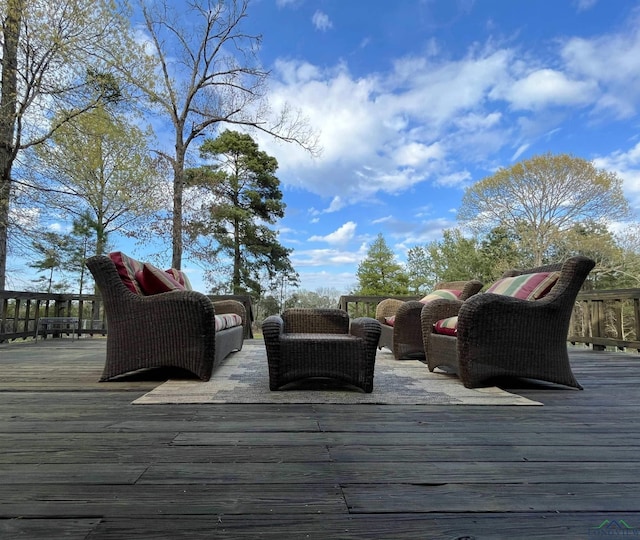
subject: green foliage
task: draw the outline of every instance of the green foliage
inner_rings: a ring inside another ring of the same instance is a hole
[[[520,239],[516,234],[503,227],[497,227],[493,229],[481,240],[479,249],[480,253],[480,268],[475,277],[484,283],[488,284],[496,280],[507,270],[515,268],[522,268],[531,267],[533,262],[531,257],[529,256],[520,249]]]
[[[379,234],[368,250],[366,258],[360,263],[356,274],[358,281],[358,289],[352,294],[361,295],[407,295],[409,279],[401,264],[395,262],[395,255],[388,246],[382,234]]]
[[[591,162],[567,154],[553,155],[549,153],[531,158],[499,171],[467,188],[458,215],[459,221],[474,228],[475,232],[487,234],[491,230],[499,227],[515,233],[520,241],[519,249],[532,255],[532,263],[537,266],[550,257],[553,245],[560,242],[564,235],[576,225],[591,221],[623,220],[629,216],[629,206],[622,190],[622,180],[615,174],[595,167]]]
[[[459,229],[443,230],[443,239],[438,242],[432,242],[427,248],[433,271],[437,281],[451,281],[472,279],[482,273],[482,261],[476,238],[465,238]]]
[[[624,257],[623,249],[618,245],[614,235],[608,229],[605,225],[589,221],[585,221],[576,225],[568,231],[562,240],[553,246],[554,260],[563,260],[573,255],[580,254],[591,258],[596,261],[596,268],[590,273],[586,286],[591,289],[604,289],[631,286],[628,278],[620,270],[620,264]]]
[[[30,266],[43,273],[34,282],[38,288],[48,293],[69,290],[69,282],[62,276],[60,281],[54,281],[55,272],[73,271],[75,267],[75,260],[79,247],[77,240],[69,235],[62,235],[49,231],[41,231],[38,240],[33,241],[32,246],[38,257]]]
[[[271,295],[262,298],[257,302],[255,304],[255,308],[256,312],[255,316],[259,326],[265,318],[271,315],[275,315],[280,313],[281,309],[280,303],[277,298]]]
[[[420,295],[424,296],[427,292],[431,290],[436,282],[436,278],[433,271],[429,255],[426,248],[422,246],[414,246],[408,250],[407,255],[406,270],[408,278],[408,287],[411,295]]]
[[[66,123],[107,101],[120,98],[122,88],[104,65],[104,51],[109,50],[115,57],[118,46],[129,34],[129,21],[121,12],[122,4],[108,0],[71,0],[60,2],[10,0],[2,5],[1,39],[3,46],[1,69],[2,90],[0,100],[0,244],[0,288],[4,288],[10,217],[9,210],[10,196],[16,175],[13,168],[20,153],[41,144]],[[43,122],[43,118],[54,119],[48,126]],[[23,160],[19,166],[28,166],[28,160]],[[58,114],[63,109],[66,114]]]
[[[65,123],[46,141],[34,150],[33,157],[38,166],[33,181],[38,187],[39,202],[48,209],[63,210],[64,216],[83,223],[83,227],[92,229],[94,233],[96,254],[103,254],[108,232],[119,231],[125,234],[133,233],[143,228],[141,224],[157,210],[156,196],[159,180],[155,165],[148,153],[147,141],[149,134],[128,122],[127,118],[115,114],[106,108],[99,107]]]
[[[322,288],[315,291],[310,291],[302,289],[297,291],[288,298],[285,304],[285,307],[313,308],[337,308],[341,294],[338,290],[329,288]]]
[[[268,280],[286,279],[289,284],[297,284],[298,277],[289,260],[290,250],[279,244],[276,232],[270,226],[283,216],[285,207],[279,181],[275,174],[278,166],[276,159],[259,150],[258,146],[249,135],[226,130],[217,139],[206,139],[200,149],[202,157],[213,161],[213,164],[189,171],[185,177],[189,186],[202,192],[200,218],[188,223],[186,228],[192,241],[199,241],[202,245],[196,252],[204,263],[213,263],[223,258],[231,262],[231,289],[234,294],[249,292],[259,297],[262,290],[261,281],[265,272]]]
[[[506,269],[523,266],[521,255],[517,248],[518,239],[501,228],[493,229],[481,242],[477,237],[465,237],[459,229],[444,230],[442,239],[431,242],[425,246],[417,246],[409,250],[407,268],[411,280],[421,279],[425,286],[416,291],[416,294],[425,294],[434,288],[435,284],[442,281],[451,281],[477,279],[485,283],[489,283],[500,277]],[[422,270],[417,279],[414,273],[416,268]]]

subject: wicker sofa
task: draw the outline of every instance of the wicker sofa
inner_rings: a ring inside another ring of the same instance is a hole
[[[268,361],[270,390],[278,390],[290,383],[312,378],[329,378],[358,387],[367,393],[372,392],[375,365],[376,349],[380,333],[380,324],[374,318],[362,317],[350,320],[347,312],[337,309],[311,309],[296,308],[286,310],[280,315],[274,315],[266,318],[262,326]]]
[[[214,367],[233,351],[240,350],[243,344],[244,326],[247,321],[245,309],[242,303],[232,300],[213,302],[204,294],[189,289],[145,296],[134,293],[125,286],[113,261],[108,256],[97,256],[88,259],[86,264],[94,278],[103,300],[108,324],[106,361],[100,381],[109,381],[121,375],[147,368],[175,367],[187,370],[203,380],[209,380]],[[235,313],[242,318],[243,325],[215,331],[215,314]]]
[[[424,358],[425,354],[420,317],[421,311],[425,304],[417,300],[404,301],[392,298],[388,298],[380,302],[376,307],[375,317],[381,324],[381,334],[379,344],[379,348],[385,347],[392,351],[396,360],[415,358]],[[459,298],[465,300],[480,291],[483,285],[479,280],[442,282],[436,284],[434,290],[456,290],[461,291]],[[395,317],[393,327],[386,322],[388,317]]]
[[[595,263],[589,258],[579,256],[568,259],[563,263],[522,270],[510,270],[503,277],[559,271],[557,282],[546,295],[534,301],[488,292],[475,295],[465,301],[436,300],[424,306],[421,312],[421,323],[428,366],[431,371],[438,367],[456,372],[466,388],[475,388],[496,377],[520,377],[540,380],[582,389],[570,367],[567,348],[567,338],[571,316],[577,294]],[[436,333],[437,322],[457,315],[457,336]]]

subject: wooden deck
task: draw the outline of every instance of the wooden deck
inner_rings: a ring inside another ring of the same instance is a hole
[[[508,538],[583,539],[598,536],[640,536],[640,359],[639,355],[582,350],[571,352],[575,373],[586,390],[577,391],[549,385],[512,381],[507,388],[544,403],[543,407],[339,405],[171,405],[133,406],[130,402],[158,384],[159,380],[97,383],[105,355],[98,339],[48,341],[0,345],[0,538],[104,540],[241,538],[248,539],[461,539]]]

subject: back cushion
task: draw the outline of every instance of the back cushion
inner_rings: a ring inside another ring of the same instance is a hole
[[[559,278],[560,272],[540,272],[542,273],[525,274],[518,276],[502,278],[489,287],[486,292],[506,295],[525,300],[537,300],[544,297],[552,288]]]
[[[239,314],[232,313],[225,314],[215,315],[215,330],[220,331],[229,328],[242,325],[242,318]]]
[[[184,289],[188,290],[192,290],[191,284],[185,272],[172,268],[165,270],[173,279],[183,285]]]
[[[109,253],[109,257],[114,263],[117,269],[119,275],[124,285],[131,291],[136,294],[142,295],[144,293],[136,279],[136,272],[142,271],[143,264],[119,251]]]
[[[421,299],[420,302],[425,304],[433,300],[440,298],[449,299],[453,300],[458,299],[462,291],[458,290],[442,289],[436,289]]]
[[[136,273],[136,279],[145,295],[150,295],[179,290],[186,289],[168,273],[148,263],[144,263],[142,270]]]

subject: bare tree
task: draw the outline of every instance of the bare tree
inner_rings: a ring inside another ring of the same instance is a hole
[[[113,62],[125,80],[138,88],[147,99],[149,110],[158,114],[173,127],[171,150],[160,149],[159,153],[170,163],[173,171],[172,266],[180,269],[183,250],[183,200],[185,163],[190,145],[200,136],[222,124],[230,124],[263,131],[284,141],[297,143],[311,151],[315,151],[315,139],[303,118],[286,107],[274,116],[269,109],[266,97],[268,72],[261,67],[257,57],[261,36],[244,33],[243,22],[246,17],[249,0],[188,0],[177,5],[169,0],[159,0],[155,2],[140,2],[144,23],[147,67],[142,71],[135,69],[128,63]]]

